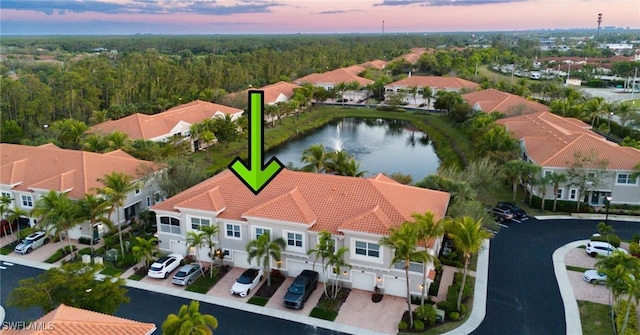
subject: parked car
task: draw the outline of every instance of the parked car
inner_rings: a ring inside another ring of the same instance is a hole
[[[607,277],[605,273],[599,272],[596,270],[586,270],[583,275],[583,279],[587,282],[593,284],[605,284]]]
[[[284,297],[284,305],[289,308],[298,309],[304,308],[304,304],[315,289],[316,289],[319,277],[318,272],[309,270],[303,270],[302,273],[295,278]]]
[[[447,256],[453,252],[453,242],[450,240],[445,240],[443,244],[442,250],[442,254],[443,256]]]
[[[193,283],[197,278],[201,276],[202,272],[201,271],[200,265],[196,263],[191,263],[193,264],[188,264],[181,267],[175,275],[173,276],[172,283],[176,285],[187,286]]]
[[[492,215],[500,222],[509,221],[513,219],[514,217],[513,213],[509,209],[505,209],[497,207],[495,207],[491,209],[491,211]]]
[[[184,257],[180,254],[173,253],[162,257],[156,261],[152,264],[148,271],[148,276],[152,278],[168,278],[169,274],[179,266],[184,264]]]
[[[21,254],[27,254],[40,247],[45,244],[49,243],[50,239],[49,238],[44,231],[38,231],[29,235],[19,244],[14,248],[14,252]]]
[[[238,277],[236,281],[233,285],[230,291],[231,295],[238,295],[242,297],[246,297],[250,292],[251,290],[255,288],[262,279],[263,275],[263,269],[260,267],[253,267],[248,269],[247,269]]]
[[[586,253],[593,257],[598,255],[603,256],[608,256],[615,251],[620,251],[624,253],[629,253],[624,249],[620,248],[616,248],[616,247],[606,242],[594,241],[590,241],[587,245],[585,249]]]
[[[520,220],[520,221],[528,219],[528,215],[527,215],[526,211],[525,211],[514,203],[506,202],[498,202],[496,207],[503,209],[507,209],[510,210],[513,214],[515,219]]]

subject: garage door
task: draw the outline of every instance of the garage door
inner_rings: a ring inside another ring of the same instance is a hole
[[[404,278],[400,277],[396,278],[393,276],[384,276],[383,280],[384,294],[393,295],[395,296],[406,297],[406,282]]]
[[[352,284],[352,288],[370,291],[372,291],[375,285],[375,277],[373,273],[358,271],[351,271]]]
[[[286,266],[285,270],[287,271],[287,275],[291,277],[294,277],[298,275],[304,270],[306,269],[311,270],[312,268],[312,264],[307,264],[304,262],[297,261],[293,260],[286,260]],[[322,273],[321,269],[317,266],[316,265],[316,271],[318,271],[320,275],[322,277]]]
[[[248,257],[248,253],[243,251],[238,251],[234,250],[233,252],[232,250],[232,258],[234,267],[245,268],[249,268],[249,267],[257,265],[258,261],[255,257],[252,261],[252,264],[248,263],[247,259]]]
[[[170,240],[170,252],[173,253],[178,253],[182,255],[186,255],[187,254],[187,250],[186,245],[184,242],[177,240]]]

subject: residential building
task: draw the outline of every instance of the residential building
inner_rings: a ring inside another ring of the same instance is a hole
[[[640,205],[640,186],[638,178],[632,178],[634,166],[640,162],[640,150],[630,147],[620,146],[591,131],[589,125],[579,120],[572,118],[566,118],[547,112],[540,112],[502,119],[496,123],[505,125],[515,138],[520,141],[523,159],[534,163],[542,168],[538,177],[553,173],[566,174],[575,161],[574,154],[579,151],[582,155],[588,155],[593,152],[598,160],[607,160],[606,172],[598,182],[590,182],[589,187],[579,200],[596,207],[601,207],[605,205],[606,197],[611,196],[611,204],[621,204]],[[570,182],[561,184],[557,194],[553,194],[553,189],[551,185],[547,187],[545,199],[551,199],[555,197],[562,200],[578,201],[580,192],[579,188]],[[541,197],[539,188],[534,188],[533,193]]]
[[[378,59],[374,60],[373,60],[365,62],[359,65],[360,66],[366,69],[367,68],[369,68],[379,70],[385,69],[388,62]]]
[[[472,108],[475,111],[482,111],[487,113],[496,112],[504,114],[509,117],[545,111],[548,111],[548,106],[534,101],[529,100],[520,96],[493,89],[486,89],[465,94],[463,94],[463,97]]]
[[[336,86],[340,84],[347,84],[355,82],[359,84],[359,90],[349,90],[342,93],[344,98],[350,98],[355,101],[366,99],[369,95],[368,91],[362,89],[375,81],[361,77],[358,75],[367,69],[366,68],[358,65],[353,65],[348,67],[340,68],[322,73],[314,73],[294,80],[295,84],[301,85],[305,83],[309,83],[318,87],[322,87],[327,90],[332,90]]]
[[[407,93],[405,101],[411,105],[421,106],[426,105],[426,101],[423,98],[423,91],[424,87],[429,87],[432,91],[434,96],[431,100],[431,105],[435,101],[435,93],[440,90],[459,92],[467,92],[476,90],[480,87],[478,84],[467,80],[455,77],[429,76],[414,76],[410,73],[408,77],[389,84],[385,85],[385,90],[386,94],[391,94],[401,92]],[[412,87],[417,87],[416,97],[411,96],[408,92]],[[427,108],[431,108],[431,106],[426,106]]]
[[[125,334],[130,335],[150,335],[158,328],[152,323],[145,323],[122,318],[60,304],[59,306],[39,319],[30,324],[26,324],[24,329],[6,329],[4,324],[2,334],[7,335],[61,335],[80,334],[103,335]]]
[[[294,90],[301,87],[298,85],[282,81],[256,89],[254,90],[259,90],[264,92],[264,101],[265,105],[271,105],[279,103],[286,102],[290,101],[293,97],[295,93]],[[243,98],[248,101],[248,94],[249,90],[245,90],[240,92],[235,93],[231,93],[229,99],[232,100],[239,96]]]
[[[123,207],[118,209],[120,212],[121,224],[132,217],[136,217],[142,211],[149,208],[154,202],[162,199],[152,178],[144,178],[151,175],[159,169],[155,164],[135,158],[120,150],[102,154],[83,151],[62,149],[52,144],[37,146],[30,146],[2,143],[0,147],[2,158],[0,169],[0,193],[13,199],[8,208],[20,208],[28,212],[32,210],[39,199],[51,190],[67,193],[71,199],[79,199],[88,193],[95,193],[97,189],[103,186],[98,180],[113,172],[125,173],[134,177],[135,181],[140,183],[140,187],[127,196]],[[87,222],[69,231],[69,238],[91,237],[91,225]],[[94,228],[94,235],[101,236],[107,229],[98,223]],[[37,224],[37,218],[24,217],[32,227]],[[113,213],[112,221],[117,223],[117,214]]]
[[[332,234],[337,248],[344,247],[350,248],[344,259],[353,267],[337,274],[322,273],[321,264],[315,264],[315,270],[320,271],[323,282],[330,275],[343,281],[346,286],[371,291],[377,285],[387,294],[406,296],[406,284],[403,266],[391,264],[392,250],[380,245],[379,240],[388,233],[389,228],[406,221],[412,221],[411,214],[432,211],[437,221],[445,215],[450,197],[448,193],[399,184],[391,179],[381,174],[371,178],[360,178],[282,170],[259,195],[254,195],[231,171],[227,170],[191,188],[152,207],[156,214],[158,229],[159,246],[162,251],[197,255],[196,249],[186,247],[186,234],[203,226],[216,225],[220,233],[215,237],[216,248],[220,248],[225,257],[226,263],[245,268],[256,264],[256,260],[249,262],[245,245],[265,232],[273,238],[283,237],[287,244],[280,262],[272,262],[272,266],[291,276],[295,276],[305,269],[314,269],[314,259],[306,253],[315,248],[321,231],[327,231]],[[417,294],[421,291],[419,285],[422,281],[422,264],[411,264],[411,291]],[[435,256],[440,247],[441,238],[429,242],[428,251]],[[434,266],[431,262],[427,267],[429,283],[435,278]],[[200,253],[204,261],[211,261],[209,249],[204,246]]]
[[[230,116],[233,121],[243,115],[244,110],[199,100],[194,101],[178,106],[157,114],[151,115],[136,113],[117,120],[110,120],[91,127],[90,131],[94,133],[108,134],[116,130],[127,134],[131,140],[146,140],[158,142],[165,142],[174,137],[189,138],[192,143],[192,149],[197,150],[203,147],[199,140],[190,138],[190,128],[193,124],[200,123],[208,119]]]

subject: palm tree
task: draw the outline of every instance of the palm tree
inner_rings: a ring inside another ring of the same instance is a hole
[[[84,137],[82,143],[83,150],[91,152],[102,153],[109,151],[109,143],[103,135],[97,134],[90,134]]]
[[[417,86],[413,86],[408,88],[408,92],[412,97],[413,98],[415,107],[417,108],[417,98],[418,90],[419,90]]]
[[[463,254],[464,265],[463,278],[457,300],[457,308],[459,311],[465,286],[469,262],[473,254],[477,254],[481,250],[484,240],[492,237],[491,233],[483,228],[482,219],[475,221],[473,218],[464,216],[459,218],[446,220],[445,227],[449,236],[453,241],[456,246]]]
[[[320,261],[322,268],[323,273],[323,277],[328,278],[326,275],[326,270],[328,266],[326,263],[331,257],[334,253],[335,249],[335,242],[332,237],[329,231],[324,230],[319,233],[318,238],[318,242],[316,245],[315,249],[311,249],[307,251],[307,255],[313,255],[314,261],[312,267],[315,272],[315,266],[317,261]],[[327,289],[327,280],[324,284],[325,295],[329,296]]]
[[[444,234],[444,227],[440,222],[436,221],[433,212],[428,211],[424,214],[415,213],[411,215],[415,222],[418,228],[418,239],[426,249],[431,244],[430,240],[440,237]],[[421,305],[424,305],[426,285],[427,269],[427,262],[423,262],[423,269]],[[428,261],[435,261],[437,258],[428,253]]]
[[[303,163],[307,163],[307,165],[303,166],[301,170],[307,172],[311,172],[320,173],[326,170],[327,157],[328,159],[327,153],[323,144],[314,144],[304,150],[302,154],[301,160]]]
[[[332,152],[328,154],[327,160],[325,164],[325,169],[329,172],[339,175],[343,175],[343,171],[347,163],[353,157],[349,153],[343,150]]]
[[[552,172],[550,176],[550,181],[553,186],[554,193],[553,196],[554,201],[553,206],[553,210],[555,213],[556,209],[557,201],[557,196],[559,189],[560,184],[567,182],[567,175],[565,174]]]
[[[203,234],[204,241],[209,248],[209,255],[213,262],[215,255],[214,246],[215,248],[214,238],[218,231],[218,226],[214,224],[215,225],[203,226],[199,229]],[[210,268],[210,279],[213,275],[213,272]],[[223,253],[221,254],[221,264],[222,264]]]
[[[69,230],[82,222],[82,218],[79,214],[79,209],[76,203],[65,193],[61,192],[59,193],[51,189],[48,193],[38,199],[32,211],[32,215],[40,218],[39,224],[41,228],[47,231],[53,229],[56,235],[60,238],[60,233],[64,231],[73,260],[76,254],[72,248],[71,241],[69,237]]]
[[[505,173],[507,180],[511,183],[512,187],[512,192],[513,196],[512,199],[515,203],[517,196],[517,190],[520,179],[523,169],[523,161],[519,160],[512,160],[505,163]]]
[[[351,265],[345,261],[345,255],[350,249],[346,247],[341,247],[329,256],[326,267],[332,269],[332,271],[336,276],[333,281],[332,287],[332,291],[330,297],[332,299],[336,299],[339,292],[341,288],[340,282],[338,279],[343,271],[344,268],[351,268]],[[326,283],[325,285],[325,291],[326,289]]]
[[[124,204],[128,194],[139,187],[138,183],[133,183],[133,177],[125,173],[113,172],[111,174],[103,176],[105,177],[97,179],[104,186],[97,190],[99,194],[103,195],[108,202],[110,207],[109,214],[110,218],[115,210],[116,211],[118,232],[121,252],[122,257],[125,254],[124,245],[122,237],[122,226],[120,220],[120,209]]]
[[[626,334],[626,329],[630,312],[632,298],[637,303],[640,298],[640,259],[629,255],[620,251],[615,251],[608,257],[599,258],[596,264],[596,269],[601,272],[605,273],[607,277],[605,284],[607,288],[611,289],[614,297],[613,305],[617,305],[616,301],[626,294],[627,300],[624,322],[620,330],[619,334]],[[613,323],[614,314],[612,309],[611,314]]]
[[[256,257],[261,264],[267,277],[267,285],[271,287],[270,264],[270,258],[280,262],[282,250],[287,246],[285,240],[281,237],[271,241],[269,233],[265,232],[256,239],[252,240],[247,244],[246,249],[248,253],[248,262],[250,263]]]
[[[116,130],[105,137],[106,141],[107,141],[110,149],[113,150],[118,150],[129,151],[132,147],[132,142],[129,138],[129,134]]]
[[[25,210],[21,208],[17,207],[13,207],[15,208],[9,210],[9,214],[8,215],[7,220],[12,223],[17,220],[17,229],[16,240],[20,239],[20,218],[29,216],[29,213]]]
[[[188,231],[186,234],[186,244],[188,249],[192,247],[196,249],[196,257],[198,258],[198,262],[200,266],[200,271],[204,276],[204,272],[201,260],[200,253],[200,249],[205,243],[205,234],[200,231]]]
[[[429,109],[431,104],[431,100],[434,96],[433,91],[429,86],[424,86],[423,89],[422,97],[427,100],[426,109]]]
[[[90,227],[90,243],[91,255],[93,258],[94,235],[95,225],[99,223],[105,224],[111,229],[113,225],[111,220],[106,217],[109,210],[109,204],[104,198],[88,193],[78,201],[79,215],[83,222],[85,221],[89,221]]]
[[[544,211],[545,205],[545,201],[547,189],[548,186],[552,183],[551,174],[545,174],[545,175],[537,180],[537,186],[539,187],[541,194],[541,210]]]
[[[179,314],[169,314],[161,326],[163,335],[212,335],[214,330],[218,327],[218,321],[214,316],[206,314],[201,314],[199,311],[199,302],[194,300],[188,305],[182,305],[178,313]]]
[[[349,158],[340,168],[341,172],[340,173],[341,175],[355,177],[363,177],[368,172],[360,170],[360,167],[361,163],[352,158]]]
[[[144,239],[143,237],[135,236],[136,244],[132,248],[133,255],[137,262],[144,262],[145,269],[148,269],[150,264],[158,250],[157,244],[158,240],[155,236],[148,239]]]
[[[4,220],[5,218],[5,213],[9,213],[10,211],[9,207],[12,202],[13,199],[9,196],[3,194],[0,198],[0,220]],[[13,234],[13,232],[12,221],[6,220],[10,222],[9,227],[11,234]],[[6,228],[7,227],[4,227],[5,231],[3,232],[5,237],[7,235]]]
[[[410,318],[410,328],[413,328],[413,317],[411,307],[410,282],[409,271],[411,261],[425,258],[425,251],[418,250],[419,238],[418,228],[416,224],[409,222],[404,222],[399,226],[389,228],[389,234],[380,240],[380,245],[393,249],[393,256],[391,260],[391,266],[396,263],[401,262],[404,264],[406,283],[407,305]]]

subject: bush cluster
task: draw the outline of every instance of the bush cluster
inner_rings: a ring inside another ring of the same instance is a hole
[[[423,329],[425,325],[428,326],[435,324],[437,317],[436,310],[434,306],[429,304],[425,304],[416,308],[414,312],[418,322],[420,320],[423,325]],[[418,329],[417,324],[414,323],[414,328]]]
[[[56,262],[63,258],[71,253],[71,250],[68,245],[64,247],[59,249],[46,260],[45,262],[51,264]],[[73,250],[75,251],[77,250],[76,246],[72,246]]]
[[[606,242],[608,241],[611,245],[616,247],[620,247],[621,241],[621,240],[619,236],[615,234],[609,234],[607,235],[593,236],[589,239],[592,241],[597,241]]]
[[[582,213],[594,213],[595,209],[588,204],[584,203],[580,203],[580,209],[576,211],[577,204],[573,201],[561,200],[557,200],[556,207],[556,212],[564,212],[575,213],[573,212]],[[540,197],[533,195],[531,203],[531,207],[539,209],[541,207],[542,201]],[[548,211],[553,211],[553,199],[545,199],[545,205],[544,209]]]
[[[635,313],[636,309],[636,305],[632,302],[631,303],[632,305],[630,311],[626,329],[624,333],[625,334],[619,333],[621,335],[635,335],[639,334],[638,321],[637,314]],[[616,310],[616,327],[619,332],[621,331],[623,326],[626,313],[627,302],[626,300],[622,300],[618,302]]]

